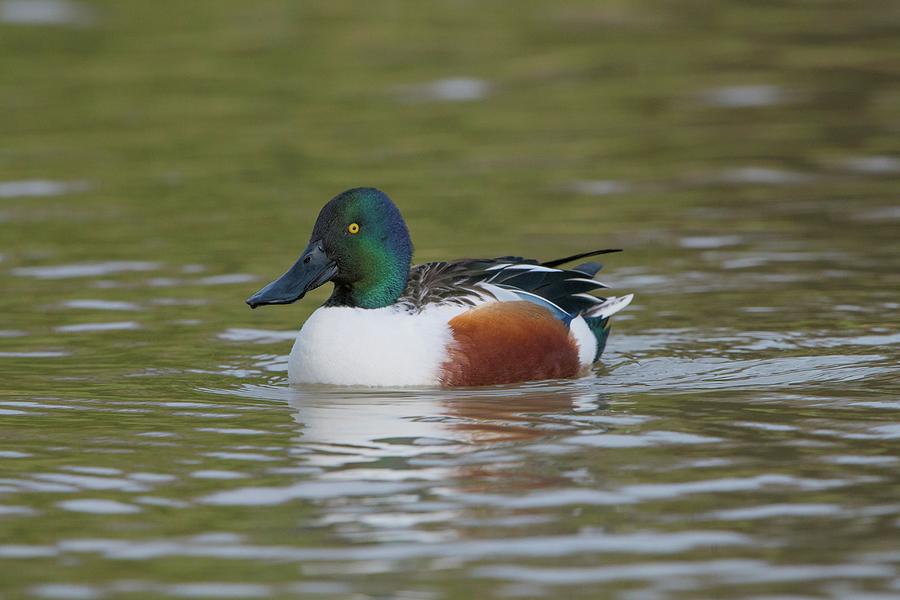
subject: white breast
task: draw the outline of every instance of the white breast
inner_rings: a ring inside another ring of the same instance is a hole
[[[323,307],[316,310],[304,324],[294,344],[289,361],[289,382],[294,383],[322,383],[344,385],[388,386],[438,386],[441,366],[447,358],[447,346],[452,340],[448,321],[468,308],[453,306],[434,306],[416,314],[394,308],[366,309],[346,307]]]

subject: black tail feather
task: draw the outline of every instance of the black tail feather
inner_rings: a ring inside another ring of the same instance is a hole
[[[592,278],[601,270],[603,265],[599,263],[595,262],[587,262],[575,266],[568,269],[569,270],[578,272],[582,273],[591,278]]]
[[[555,259],[541,263],[541,265],[552,268],[576,260],[588,257],[611,253],[621,252],[623,249],[601,249],[577,254],[563,258]]]

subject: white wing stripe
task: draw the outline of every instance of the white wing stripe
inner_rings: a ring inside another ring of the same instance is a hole
[[[610,287],[594,279],[584,278],[571,278],[564,280],[567,281],[589,283],[594,284],[599,287],[604,288]]]
[[[515,264],[513,265],[505,265],[505,268],[509,270],[527,270],[533,272],[559,272],[562,270],[543,266],[541,265],[519,264]],[[497,267],[492,267],[487,270],[492,270]]]
[[[586,311],[583,316],[592,317],[608,317],[620,311],[630,304],[633,299],[633,294],[629,294],[621,297],[611,297],[601,304]]]
[[[587,293],[578,293],[570,295],[574,297],[578,297],[592,301],[596,304],[601,304],[605,300]]]

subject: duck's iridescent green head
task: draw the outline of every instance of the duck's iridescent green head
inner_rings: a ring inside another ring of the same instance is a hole
[[[287,304],[302,298],[305,293],[329,281],[334,281],[336,288],[326,304],[371,308],[383,307],[395,302],[406,286],[412,255],[412,246],[407,227],[397,208],[386,194],[374,188],[354,188],[340,194],[328,202],[321,211],[316,222],[308,245],[298,260],[282,277],[266,286],[246,301],[252,308],[266,304]]]

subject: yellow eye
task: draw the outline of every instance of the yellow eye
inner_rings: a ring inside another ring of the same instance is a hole
[[[360,231],[360,227],[359,224],[354,222],[348,225],[347,231],[351,234],[355,235],[356,234]]]

